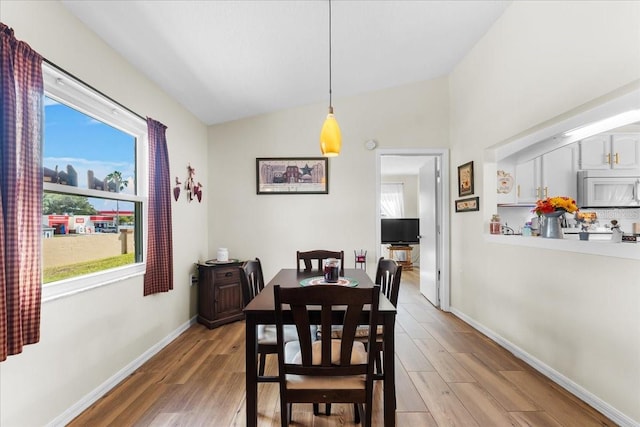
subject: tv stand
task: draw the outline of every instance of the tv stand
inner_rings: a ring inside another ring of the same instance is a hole
[[[413,269],[412,260],[412,247],[408,245],[404,246],[394,245],[390,245],[388,248],[389,254],[389,258],[394,260],[400,265],[401,265],[404,271],[410,271]],[[405,254],[404,261],[397,260],[394,256],[395,252],[404,252]]]

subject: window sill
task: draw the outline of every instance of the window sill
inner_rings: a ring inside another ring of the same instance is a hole
[[[607,240],[596,240],[582,241],[570,238],[558,239],[548,239],[537,237],[526,237],[514,235],[493,235],[484,233],[484,238],[485,242],[509,245],[538,248],[605,256],[610,257],[640,260],[640,243],[613,243]]]
[[[104,286],[134,277],[145,275],[146,263],[138,263],[122,267],[104,271],[43,285],[42,290],[42,302],[44,303],[58,299],[67,297],[96,288]]]

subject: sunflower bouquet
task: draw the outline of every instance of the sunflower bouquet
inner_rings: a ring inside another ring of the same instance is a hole
[[[531,211],[534,212],[539,216],[550,213],[558,211],[563,212],[573,213],[579,210],[575,201],[575,200],[569,197],[561,196],[557,196],[555,197],[548,197],[545,199],[541,199],[536,202],[536,207]]]

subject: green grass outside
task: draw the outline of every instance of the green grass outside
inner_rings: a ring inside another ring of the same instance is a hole
[[[43,283],[48,283],[100,271],[134,263],[135,261],[135,254],[131,253],[102,259],[55,267],[45,268],[43,272]]]

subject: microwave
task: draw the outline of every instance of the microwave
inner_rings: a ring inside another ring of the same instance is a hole
[[[640,207],[640,170],[613,170],[589,170],[579,171],[577,175],[578,179],[578,196],[577,203],[580,208],[603,207]]]

